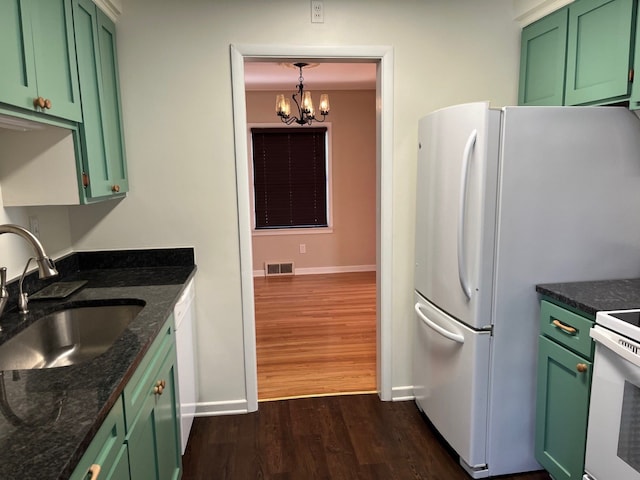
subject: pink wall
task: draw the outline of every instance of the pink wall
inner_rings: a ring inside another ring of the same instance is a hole
[[[297,273],[310,273],[324,271],[342,271],[376,265],[375,243],[376,200],[375,90],[361,91],[330,91],[331,111],[327,121],[331,123],[333,222],[333,232],[320,234],[293,234],[261,236],[253,235],[253,271],[263,271],[265,261],[294,261]],[[248,123],[276,123],[280,120],[275,115],[275,94],[280,92],[246,91]],[[306,254],[300,254],[300,244],[306,245]],[[321,92],[312,92],[316,103]]]

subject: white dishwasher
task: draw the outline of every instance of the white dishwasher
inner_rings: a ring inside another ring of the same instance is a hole
[[[195,289],[194,280],[191,280],[175,306],[174,311],[176,335],[177,369],[180,405],[181,441],[182,454],[184,454],[195,414],[198,391],[196,369],[196,346],[194,342],[195,318]]]

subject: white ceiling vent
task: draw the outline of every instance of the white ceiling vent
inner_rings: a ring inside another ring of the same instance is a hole
[[[295,275],[294,263],[290,261],[288,262],[265,262],[265,276],[287,276]]]

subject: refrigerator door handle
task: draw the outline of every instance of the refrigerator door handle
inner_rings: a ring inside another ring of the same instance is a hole
[[[464,344],[464,339],[463,335],[450,331],[438,325],[432,321],[421,311],[420,307],[420,303],[416,303],[414,307],[416,313],[422,322],[435,331],[446,338],[458,343]]]
[[[462,173],[461,178],[457,238],[458,273],[461,287],[468,300],[470,300],[472,294],[466,269],[466,259],[464,245],[464,222],[466,214],[467,192],[468,173],[470,167],[471,155],[477,139],[477,131],[475,128],[469,136],[466,143],[463,154]]]

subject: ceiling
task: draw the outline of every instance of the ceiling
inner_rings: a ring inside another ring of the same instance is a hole
[[[320,89],[331,90],[364,90],[376,88],[376,63],[310,63],[309,66],[303,68],[303,73],[305,89],[311,91]],[[292,65],[298,60],[283,59],[283,62],[245,62],[244,66],[245,74],[245,89],[250,90],[294,90],[298,83],[299,72],[298,68]]]

